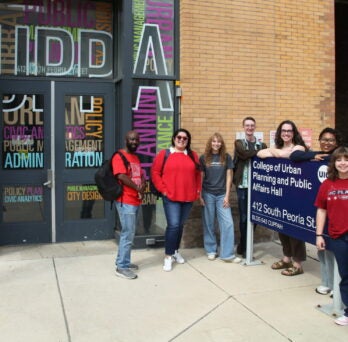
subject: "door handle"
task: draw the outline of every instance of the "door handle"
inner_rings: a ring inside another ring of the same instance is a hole
[[[47,188],[52,188],[53,184],[53,171],[50,169],[48,169],[47,172],[47,181],[43,183],[43,185],[49,187]]]

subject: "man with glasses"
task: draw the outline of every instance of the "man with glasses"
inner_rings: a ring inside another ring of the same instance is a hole
[[[234,144],[235,148],[233,184],[235,184],[237,193],[239,214],[240,243],[237,247],[237,253],[245,257],[246,251],[247,229],[248,207],[248,185],[249,181],[248,177],[249,169],[249,162],[252,157],[256,155],[257,151],[267,148],[266,144],[258,141],[254,135],[256,127],[256,122],[254,118],[249,116],[249,117],[244,118],[242,123],[245,135],[243,139],[237,139]]]

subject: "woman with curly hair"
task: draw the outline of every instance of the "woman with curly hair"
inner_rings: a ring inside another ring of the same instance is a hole
[[[288,158],[295,151],[306,151],[307,148],[295,124],[291,120],[286,120],[281,122],[277,129],[275,137],[275,148],[269,148],[259,151],[256,155],[260,158],[274,157],[279,158]],[[271,268],[275,270],[284,269],[280,274],[287,276],[295,276],[303,273],[302,262],[306,260],[306,255],[305,242],[281,233],[278,233],[283,249],[283,255],[282,259],[273,263]]]
[[[206,145],[205,152],[200,158],[200,162],[202,170],[202,191],[200,199],[202,207],[202,216],[204,232],[204,247],[209,260],[214,260],[218,254],[220,259],[226,262],[233,262],[237,263],[242,260],[234,255],[234,227],[229,200],[232,180],[233,161],[231,157],[226,151],[226,145],[220,133],[214,133],[208,140]],[[215,229],[215,216],[217,219],[220,232],[220,240],[219,253]]]
[[[298,150],[303,151],[308,150],[296,126],[293,121],[289,120],[285,120],[279,125],[276,131],[275,138],[275,147],[272,147],[261,150],[256,154],[260,158],[274,157],[279,158],[289,158],[292,153]]]

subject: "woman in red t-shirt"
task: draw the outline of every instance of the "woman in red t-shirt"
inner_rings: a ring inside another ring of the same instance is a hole
[[[316,221],[316,245],[319,250],[325,249],[327,244],[330,249],[334,253],[338,267],[338,269],[341,279],[340,284],[340,291],[342,300],[345,306],[344,315],[336,319],[335,323],[339,325],[348,325],[348,213],[348,147],[339,147],[333,153],[328,168],[328,178],[320,186],[315,203],[317,208]],[[326,241],[323,235],[326,219],[328,219],[328,231],[330,239]]]

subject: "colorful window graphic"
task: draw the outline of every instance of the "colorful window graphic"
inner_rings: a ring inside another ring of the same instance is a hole
[[[171,139],[174,129],[174,104],[175,50],[175,0],[154,1],[148,0],[133,0],[133,72],[132,107],[132,119],[133,127],[140,135],[140,144],[137,150],[142,166],[145,170],[148,183],[142,204],[142,210],[143,224],[138,225],[137,234],[163,234],[165,223],[164,215],[160,201],[157,201],[157,197],[150,192],[149,184],[150,170],[154,156],[161,150],[167,148],[171,145]],[[173,77],[172,81],[167,79]]]
[[[76,184],[72,185],[68,184],[70,185],[65,185],[65,198],[64,219],[67,220],[90,219],[104,218],[104,201],[100,195],[97,188],[96,184]]]
[[[65,96],[65,168],[83,168],[98,167],[102,164],[104,152],[104,98],[91,96]]]
[[[155,1],[147,0],[133,0],[133,30],[134,34],[133,43],[134,48],[133,52],[134,68],[134,74],[153,75],[165,75],[174,76],[174,34],[175,30],[174,13],[174,0]]]
[[[29,185],[12,185],[4,186],[2,191],[3,205],[3,222],[7,223],[24,222],[40,222],[44,221],[44,205],[43,186],[31,184]]]
[[[32,95],[13,94],[9,95],[4,95],[3,102],[3,111],[2,115],[3,127],[2,169],[6,170],[21,169],[40,169],[44,168],[44,114],[43,109],[44,102],[43,95]]]
[[[139,155],[142,165],[146,172],[146,178],[148,179],[150,175],[150,168],[156,153],[163,149],[168,148],[171,144],[171,139],[174,128],[173,88],[173,82],[169,81],[141,80],[134,81],[133,94],[133,128],[139,133],[140,139],[140,144],[137,150],[137,154]],[[146,86],[141,84],[147,84]]]
[[[0,5],[0,42],[1,46],[0,65],[0,75],[35,76],[47,76],[111,78],[113,68],[112,2],[86,1],[56,0],[28,1],[7,2]]]

